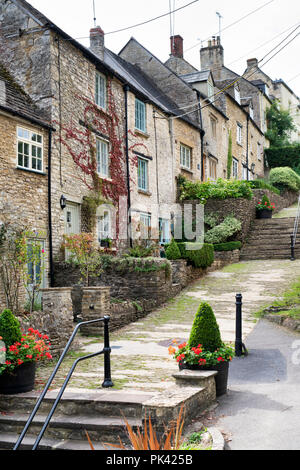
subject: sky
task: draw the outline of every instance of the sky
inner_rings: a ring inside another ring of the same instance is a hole
[[[283,79],[296,95],[300,96],[300,28],[293,32],[300,23],[300,0],[252,0],[248,2],[237,0],[215,0],[211,2],[199,0],[172,15],[168,15],[147,24],[121,32],[111,33],[117,30],[134,25],[164,14],[190,3],[193,0],[153,0],[149,2],[144,0],[108,0],[110,1],[95,0],[96,23],[105,31],[105,46],[117,54],[132,36],[164,62],[170,57],[170,33],[182,35],[184,42],[184,58],[196,68],[200,68],[200,58],[199,51],[203,40],[203,46],[207,45],[207,39],[219,33],[219,18],[216,12],[221,15],[221,42],[224,48],[225,65],[240,75],[245,71],[247,58],[256,57],[259,61],[265,57],[260,63],[262,70],[273,79]],[[93,0],[29,0],[29,3],[40,11],[67,33],[87,47],[89,46],[89,31],[94,24]],[[264,66],[268,59],[298,34],[296,38]],[[264,5],[265,6],[240,21],[237,21]],[[275,50],[267,55],[273,49]]]

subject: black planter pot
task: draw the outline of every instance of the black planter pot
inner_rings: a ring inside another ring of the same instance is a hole
[[[267,219],[272,218],[272,210],[264,209],[260,209],[262,210],[256,210],[256,218],[259,219]]]
[[[11,372],[5,372],[0,375],[0,394],[8,395],[12,395],[21,393],[25,393],[33,390],[35,381],[36,363],[34,362],[29,362],[23,364],[19,366]]]
[[[183,362],[179,363],[179,369],[181,370],[185,369],[192,370],[206,370],[204,371],[211,370],[219,372],[215,377],[216,387],[216,395],[219,396],[223,395],[227,393],[228,374],[229,368],[229,362],[224,361],[216,365],[208,366],[192,365],[184,363]]]

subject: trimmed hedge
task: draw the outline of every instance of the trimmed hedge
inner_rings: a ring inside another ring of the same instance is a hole
[[[189,244],[191,248],[196,243],[186,242],[176,242],[181,254],[180,259],[184,259],[188,260],[190,264],[197,268],[205,268],[211,266],[214,261],[214,248],[212,244],[204,243],[200,250],[188,250]],[[165,250],[167,251],[170,244],[165,244]]]
[[[277,168],[273,168],[270,172],[270,183],[282,191],[287,190],[285,189],[291,190],[297,192],[300,190],[300,178],[298,174],[289,167],[279,167]]]
[[[296,168],[300,163],[300,145],[282,147],[278,148],[274,147],[267,149],[265,149],[265,152],[267,159],[270,168],[283,167],[287,166],[292,168]]]
[[[242,242],[238,241],[230,241],[232,242],[227,242],[218,244],[214,244],[214,250],[217,251],[231,251],[239,249],[243,248],[242,247]]]

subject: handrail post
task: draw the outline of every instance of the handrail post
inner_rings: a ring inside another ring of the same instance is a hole
[[[109,337],[109,325],[110,317],[108,316],[104,316],[104,370],[104,381],[102,385],[103,388],[106,388],[113,387],[113,383],[111,379],[111,372],[110,357],[111,351]]]
[[[292,233],[291,238],[291,256],[290,260],[293,261],[295,260],[295,247],[294,240],[294,236]]]

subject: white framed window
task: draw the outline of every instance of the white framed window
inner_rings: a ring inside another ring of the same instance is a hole
[[[96,140],[96,144],[97,166],[97,172],[100,176],[104,178],[108,178],[110,177],[109,164],[109,146],[108,142],[97,138]]]
[[[180,145],[180,164],[182,167],[190,170],[191,168],[191,148],[185,145],[181,144]]]
[[[237,179],[238,177],[238,160],[234,158],[233,159],[232,166],[232,170],[233,178]]]
[[[43,137],[42,135],[22,127],[17,127],[17,167],[27,169],[38,172],[43,172]]]
[[[143,132],[146,132],[146,104],[138,99],[136,97],[135,102],[135,128]]]
[[[106,109],[107,95],[107,84],[106,77],[98,72],[96,72],[95,83],[95,101],[98,106],[104,109]]]
[[[238,123],[237,124],[237,143],[241,145],[242,145],[242,125]]]
[[[167,219],[159,218],[159,239],[160,243],[169,243],[170,241],[170,221]]]
[[[149,187],[148,180],[148,161],[145,159],[138,157],[138,189],[145,191],[148,191]]]
[[[213,180],[216,180],[217,178],[217,160],[214,158],[210,157],[209,160],[209,178]]]
[[[101,241],[108,239],[106,238],[111,238],[111,215],[109,210],[104,210],[102,214],[97,217],[97,234],[99,243],[101,243]]]
[[[247,166],[243,164],[242,171],[242,178],[243,180],[247,180],[247,175],[248,177],[247,172],[248,174]]]
[[[141,239],[144,240],[149,240],[151,237],[151,215],[149,214],[141,213],[140,216],[140,227]]]

